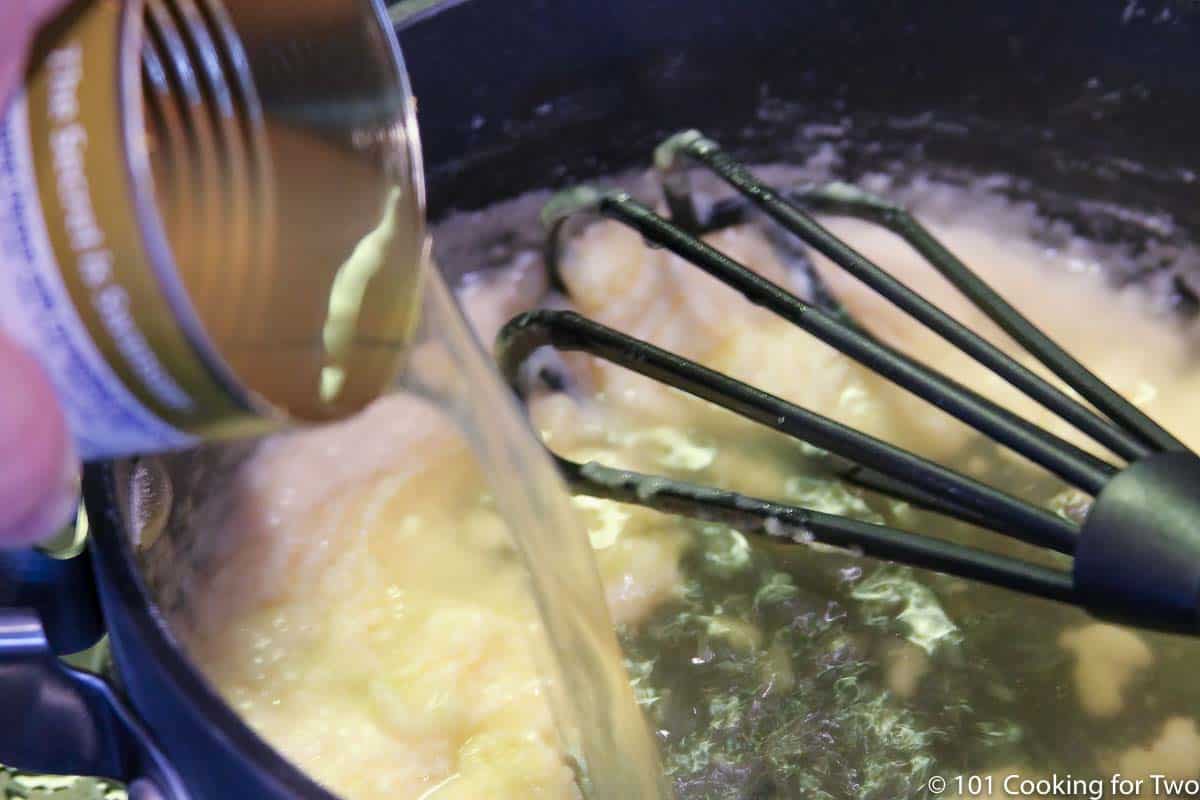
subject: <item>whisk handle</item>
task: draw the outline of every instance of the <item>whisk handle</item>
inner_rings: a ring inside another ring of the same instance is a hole
[[[1097,497],[1081,529],[1074,560],[1074,583],[1082,605],[1094,614],[1113,621],[1174,632],[1200,633],[1200,458],[1190,452],[1164,452],[1137,461],[1112,478]]]

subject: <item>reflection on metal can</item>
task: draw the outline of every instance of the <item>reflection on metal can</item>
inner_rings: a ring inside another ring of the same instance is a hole
[[[415,329],[426,245],[420,152],[407,76],[384,9],[376,0],[322,0],[301,5],[253,0],[91,0],[66,15],[39,35],[23,94],[11,105],[0,136],[0,325],[37,355],[55,383],[81,452],[88,459],[183,447],[202,439],[263,432],[296,420],[334,420],[362,407],[390,385]]]

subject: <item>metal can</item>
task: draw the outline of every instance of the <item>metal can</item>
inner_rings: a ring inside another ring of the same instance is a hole
[[[414,103],[386,10],[378,0],[84,0],[38,36],[25,85],[0,128],[0,326],[36,354],[52,378],[81,454],[89,460],[185,447],[201,440],[265,432],[294,421],[331,421],[358,410],[391,385],[416,328],[427,251],[422,170]]]

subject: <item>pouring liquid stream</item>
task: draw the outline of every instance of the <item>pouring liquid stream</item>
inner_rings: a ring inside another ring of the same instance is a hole
[[[424,318],[418,344],[404,380],[413,391],[433,398],[461,427],[525,564],[546,637],[536,656],[548,681],[549,702],[565,751],[573,763],[583,795],[597,800],[671,797],[653,742],[631,690],[588,538],[576,519],[561,479],[470,331],[438,271],[430,269],[424,293]]]

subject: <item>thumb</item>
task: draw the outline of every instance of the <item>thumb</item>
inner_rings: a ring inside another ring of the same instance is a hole
[[[78,502],[78,466],[70,436],[52,386],[36,361],[12,340],[0,332],[0,548],[28,545],[53,535],[69,520]]]
[[[38,29],[69,4],[72,0],[0,0],[0,111],[4,108],[11,94],[20,86],[24,71],[26,50]]]

